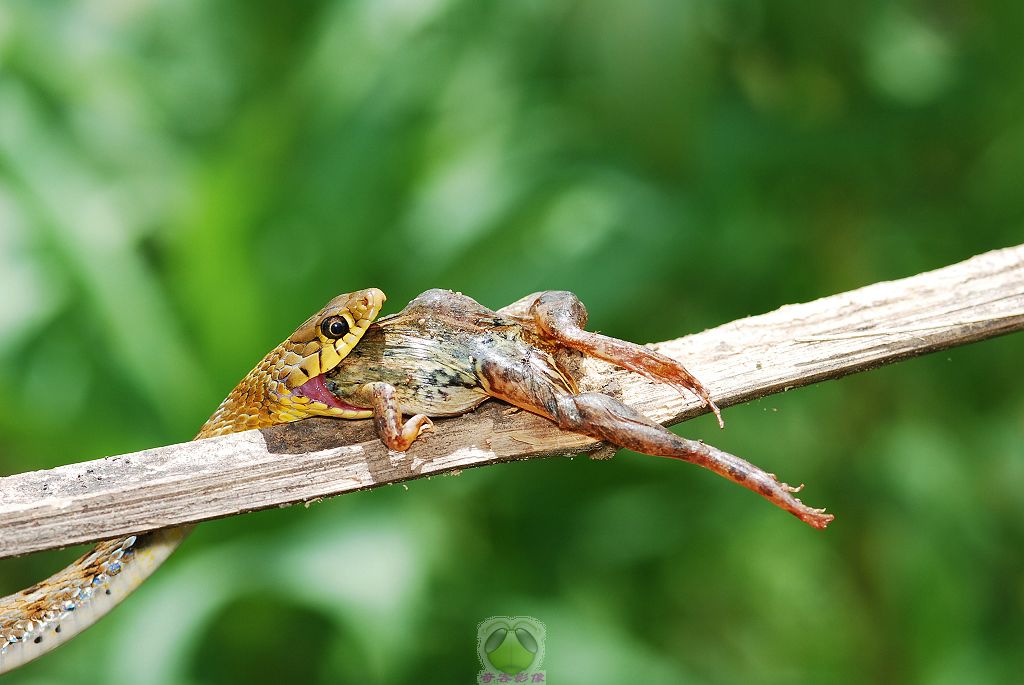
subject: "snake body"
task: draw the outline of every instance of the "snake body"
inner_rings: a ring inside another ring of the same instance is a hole
[[[355,346],[377,315],[386,297],[380,290],[374,288],[337,296],[258,363],[223,401],[194,439],[201,439],[318,416],[367,419],[373,412],[337,401],[324,387],[323,375],[335,368]],[[103,542],[65,568],[36,585],[0,599],[0,675],[54,649],[89,627],[121,602],[170,556],[191,530],[190,525]]]

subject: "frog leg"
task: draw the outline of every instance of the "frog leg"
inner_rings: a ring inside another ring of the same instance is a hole
[[[373,417],[378,436],[389,449],[397,451],[406,451],[421,433],[431,429],[433,424],[426,415],[418,414],[403,423],[402,411],[397,401],[395,386],[382,382],[368,383],[366,387],[372,394],[373,402]]]
[[[557,420],[560,426],[641,453],[678,459],[701,466],[759,494],[769,501],[816,528],[824,528],[834,517],[821,509],[809,508],[793,495],[803,487],[793,487],[777,480],[775,476],[741,458],[704,443],[680,437],[633,409],[609,396],[591,392],[561,399],[558,405]]]
[[[701,442],[683,438],[612,397],[594,392],[575,394],[532,368],[526,368],[508,360],[486,359],[478,367],[481,382],[488,394],[551,420],[563,429],[584,434],[603,441],[641,453],[678,459],[704,467],[756,493],[816,528],[824,528],[834,517],[823,510],[808,507],[793,495],[800,490],[778,481],[775,476],[741,458]]]
[[[529,295],[498,311],[499,314],[522,320],[532,320],[541,334],[550,340],[642,375],[655,382],[666,383],[681,392],[685,389],[697,395],[715,415],[721,428],[725,426],[721,414],[704,385],[677,361],[641,345],[583,330],[588,318],[585,307],[573,293],[566,291],[546,291]]]

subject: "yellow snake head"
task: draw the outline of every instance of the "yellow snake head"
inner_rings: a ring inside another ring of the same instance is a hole
[[[246,377],[224,401],[200,432],[199,437],[219,435],[249,428],[258,428],[315,416],[328,416],[353,419],[372,417],[372,411],[343,403],[327,390],[322,376],[336,367],[355,346],[376,318],[386,298],[382,290],[370,288],[336,296],[322,309],[297,328],[295,332],[267,355]]]

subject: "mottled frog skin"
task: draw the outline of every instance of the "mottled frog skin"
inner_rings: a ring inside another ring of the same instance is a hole
[[[358,407],[372,407],[374,402],[370,382],[383,382],[395,387],[395,397],[403,412],[437,417],[452,416],[468,412],[490,397],[491,378],[498,376],[537,386],[535,392],[549,382],[571,394],[576,392],[574,382],[561,371],[555,357],[556,347],[516,319],[490,310],[469,297],[446,290],[430,290],[413,300],[402,312],[381,318],[367,331],[360,343],[338,367],[326,376],[326,386],[339,399]]]
[[[495,312],[464,295],[444,290],[430,290],[417,297],[401,312],[376,320],[342,362],[322,377],[334,409],[373,416],[379,436],[390,449],[405,451],[423,431],[433,428],[429,418],[464,414],[493,397],[549,419],[560,427],[642,453],[675,458],[701,465],[759,494],[814,527],[824,528],[834,517],[802,503],[792,494],[798,491],[745,460],[698,441],[683,439],[613,397],[595,392],[581,392],[567,360],[573,355],[594,356],[700,397],[721,421],[721,416],[707,389],[677,361],[635,344],[583,330],[588,318],[584,307],[571,292],[550,291],[531,294]],[[402,415],[414,414],[405,422]]]

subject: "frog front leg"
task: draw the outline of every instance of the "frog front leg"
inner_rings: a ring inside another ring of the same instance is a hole
[[[677,361],[640,345],[584,330],[588,317],[585,307],[575,294],[567,291],[545,291],[529,295],[499,310],[499,314],[511,317],[536,327],[538,333],[545,338],[593,357],[599,358],[644,376],[653,381],[668,384],[680,391],[687,390],[697,395],[715,415],[721,428],[725,426],[721,414],[704,385]]]
[[[431,429],[433,425],[430,419],[424,414],[418,414],[403,422],[402,412],[396,398],[396,388],[385,382],[374,382],[366,385],[365,389],[373,396],[373,418],[378,436],[389,449],[397,451],[406,451],[421,433]]]

